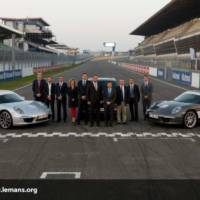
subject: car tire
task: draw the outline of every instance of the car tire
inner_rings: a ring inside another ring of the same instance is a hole
[[[191,111],[193,110],[189,111],[185,114],[183,122],[184,122],[184,126],[189,129],[191,129],[195,127],[197,123],[198,119],[197,120],[197,116],[195,112],[196,111]]]
[[[2,111],[0,114],[0,127],[4,129],[8,129],[12,127],[13,122],[11,114],[7,111]]]

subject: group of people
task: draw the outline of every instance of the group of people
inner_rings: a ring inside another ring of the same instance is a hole
[[[140,88],[131,77],[127,86],[125,80],[119,80],[119,85],[116,87],[114,86],[112,81],[107,83],[104,87],[99,83],[98,79],[98,75],[94,75],[91,81],[89,81],[87,73],[82,73],[82,79],[77,83],[75,79],[71,79],[67,84],[63,76],[60,76],[57,83],[54,82],[52,77],[48,77],[47,80],[44,79],[42,73],[37,73],[37,79],[33,81],[32,89],[35,101],[40,101],[46,104],[51,109],[52,113],[52,120],[55,120],[55,103],[57,106],[57,120],[58,124],[62,119],[65,123],[67,120],[67,106],[70,110],[71,120],[73,124],[81,125],[80,124],[83,120],[86,126],[89,122],[91,127],[95,125],[100,126],[101,116],[102,107],[104,116],[105,126],[113,126],[114,119],[116,111],[117,124],[122,124],[120,123],[126,124],[128,120],[128,116],[127,107],[129,106],[131,117],[130,121],[139,121],[138,112],[138,103],[142,97],[144,119],[146,119],[146,110],[150,107],[152,99],[153,87],[148,76],[144,76],[144,81]]]

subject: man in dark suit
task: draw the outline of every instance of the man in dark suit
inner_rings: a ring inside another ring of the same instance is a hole
[[[127,87],[125,85],[125,80],[120,80],[119,82],[119,86],[117,86],[116,90],[117,96],[116,100],[117,106],[117,121],[119,125],[122,122],[124,124],[128,123],[127,122]]]
[[[81,79],[78,83],[78,111],[77,124],[80,125],[81,118],[82,120],[83,118],[86,126],[88,122],[88,112],[87,95],[87,89],[89,85],[88,77],[87,73],[83,73],[82,76],[82,81]]]
[[[51,108],[52,114],[52,120],[56,119],[55,118],[55,100],[56,90],[56,86],[54,82],[53,84],[53,80],[52,77],[48,77],[47,80],[47,106]]]
[[[36,101],[40,101],[41,102],[46,103],[47,99],[47,84],[45,80],[44,81],[43,76],[41,72],[37,73],[37,79],[33,81],[32,87],[33,95]]]
[[[59,81],[56,86],[56,91],[57,107],[57,122],[60,122],[61,120],[61,108],[63,111],[63,119],[65,123],[67,119],[67,91],[68,87],[66,82],[64,82],[64,78],[62,75],[60,78],[59,76]]]
[[[93,127],[94,123],[95,120],[98,127],[99,125],[100,127],[100,109],[101,91],[101,87],[99,83],[98,82],[98,76],[96,75],[94,75],[92,80],[87,88],[87,100],[90,112],[90,126]]]
[[[129,121],[138,121],[139,117],[138,116],[138,104],[140,100],[140,93],[139,88],[137,84],[135,84],[134,79],[129,79],[129,86],[127,88],[127,92],[129,107],[131,115],[131,120]]]
[[[145,74],[143,83],[141,87],[142,98],[143,104],[143,109],[144,119],[145,121],[147,117],[146,114],[146,110],[150,107],[152,100],[153,86],[151,82],[150,81],[149,77],[146,75]]]
[[[104,108],[105,110],[104,109],[105,117],[105,125],[106,127],[111,126],[112,128],[113,123],[113,119],[114,109],[116,98],[116,91],[113,87],[112,82],[108,82],[110,83],[107,83],[107,86],[103,93]]]

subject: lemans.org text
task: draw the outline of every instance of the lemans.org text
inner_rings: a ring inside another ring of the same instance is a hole
[[[12,187],[14,188],[8,187],[3,187],[5,186],[1,187],[0,188],[0,193],[9,193],[7,194],[12,193],[17,193],[15,194],[20,193],[31,193],[35,195],[39,194],[38,193],[38,189],[36,188],[16,188]]]

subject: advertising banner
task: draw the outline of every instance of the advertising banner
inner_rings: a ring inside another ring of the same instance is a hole
[[[198,73],[192,73],[192,82],[191,86],[195,88],[200,88],[200,74]]]
[[[0,72],[0,81],[4,80],[4,72]]]
[[[176,81],[177,83],[186,85],[191,86],[192,80],[192,72],[180,71],[176,70],[172,70],[172,80]]]
[[[5,80],[8,79],[12,79],[13,77],[13,71],[5,71]]]
[[[22,75],[22,71],[20,70],[15,70],[15,76],[16,78],[20,78]]]
[[[163,79],[165,79],[165,69],[162,69],[160,67],[157,71],[157,77]]]
[[[154,76],[152,77],[157,77],[158,71],[157,72],[157,68],[153,67],[150,67],[149,70],[149,75]]]

